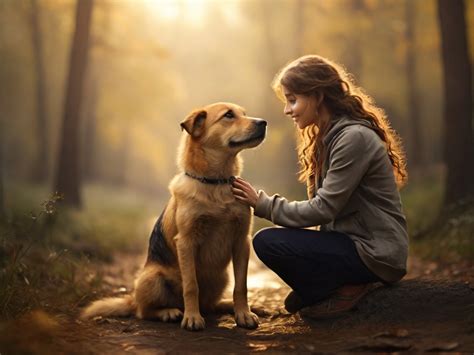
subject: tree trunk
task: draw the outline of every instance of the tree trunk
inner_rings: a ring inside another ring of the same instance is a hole
[[[5,216],[5,206],[4,185],[4,172],[5,168],[4,159],[4,132],[3,117],[0,116],[0,220],[4,218]]]
[[[30,25],[31,37],[33,48],[33,53],[36,77],[36,97],[37,147],[38,147],[36,159],[33,166],[32,177],[35,182],[44,182],[48,177],[48,170],[49,164],[48,157],[49,143],[47,134],[48,130],[46,101],[45,70],[43,56],[43,48],[42,41],[40,9],[37,0],[31,0]]]
[[[125,186],[127,182],[127,177],[128,165],[130,153],[130,149],[132,142],[132,130],[130,126],[132,122],[128,121],[124,123],[124,128],[122,134],[121,145],[119,148],[119,154],[117,164],[119,168],[116,181],[120,186]]]
[[[83,145],[83,153],[82,178],[86,181],[93,181],[96,177],[96,156],[94,153],[97,149],[96,139],[97,129],[97,118],[96,114],[97,106],[98,84],[97,73],[91,73],[88,78],[86,86],[88,94],[88,96],[85,101],[83,109],[84,114],[83,114],[82,119],[84,123],[84,133],[82,141]]]
[[[76,23],[74,36],[71,49],[69,70],[63,117],[63,124],[61,138],[61,143],[59,147],[59,160],[56,174],[55,187],[56,191],[64,195],[64,202],[68,205],[75,207],[81,207],[81,202],[80,190],[81,182],[81,175],[79,172],[79,154],[80,150],[79,143],[80,111],[81,107],[84,81],[87,65],[89,39],[90,35],[90,25],[92,14],[93,4],[93,0],[78,0],[76,10]]]
[[[414,47],[415,47],[414,27],[415,21],[416,2],[412,0],[405,0],[405,15],[406,25],[405,40],[407,41],[406,64],[407,88],[408,116],[408,121],[410,125],[410,148],[408,152],[408,158],[409,168],[414,167],[420,167],[424,164],[422,155],[424,143],[423,134],[421,127],[419,107],[416,92],[416,60]]]
[[[449,205],[461,200],[474,197],[474,143],[473,139],[471,66],[469,60],[467,41],[467,32],[464,2],[460,0],[438,0],[438,13],[440,22],[444,79],[444,95],[445,99],[444,116],[444,158],[447,170],[444,201],[445,208]]]
[[[351,0],[348,5],[348,9],[351,15],[355,17],[356,26],[359,27],[358,33],[349,34],[345,41],[345,48],[342,54],[344,59],[344,64],[348,69],[351,74],[353,74],[357,85],[360,85],[363,74],[363,58],[361,38],[361,33],[362,29],[360,23],[361,19],[365,16],[368,16],[366,6],[363,0]]]

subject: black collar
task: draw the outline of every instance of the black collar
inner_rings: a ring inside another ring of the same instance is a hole
[[[197,180],[205,184],[211,184],[215,185],[222,184],[232,184],[232,183],[235,179],[234,175],[230,177],[226,179],[226,178],[219,179],[203,177],[196,176],[191,174],[185,171],[185,175],[189,177]]]

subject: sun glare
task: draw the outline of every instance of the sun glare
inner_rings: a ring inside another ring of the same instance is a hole
[[[205,16],[209,6],[212,0],[146,0],[146,4],[155,15],[166,21],[175,21],[181,19],[185,19],[187,23],[200,24]]]

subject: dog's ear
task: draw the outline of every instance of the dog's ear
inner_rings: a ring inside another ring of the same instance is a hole
[[[195,138],[199,137],[204,131],[204,123],[208,113],[204,110],[195,110],[188,115],[185,120],[180,123],[181,128],[187,131],[188,134]]]

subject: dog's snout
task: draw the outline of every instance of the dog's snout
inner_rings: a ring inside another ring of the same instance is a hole
[[[256,121],[256,125],[260,127],[266,127],[267,125],[267,121],[266,121],[262,119]]]

